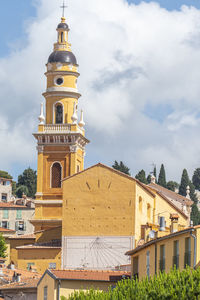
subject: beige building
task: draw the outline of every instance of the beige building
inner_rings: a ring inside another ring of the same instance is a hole
[[[0,178],[0,201],[5,202],[9,202],[15,199],[14,198],[12,195],[12,180],[10,179]]]
[[[20,205],[7,202],[8,203],[0,202],[0,227],[7,229],[15,230],[17,235],[18,234],[24,234],[33,233],[34,228],[32,224],[28,221],[33,218],[35,210],[30,201],[25,204],[27,205]]]
[[[37,294],[37,299],[39,300],[46,299],[51,300],[55,300],[60,299],[61,296],[69,297],[75,291],[81,290],[86,291],[92,288],[96,290],[107,291],[110,286],[116,286],[117,281],[121,280],[123,278],[130,278],[130,273],[123,271],[107,271],[85,270],[46,270],[46,271],[41,278],[38,283]]]

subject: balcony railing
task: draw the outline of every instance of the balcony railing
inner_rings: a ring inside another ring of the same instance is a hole
[[[44,125],[44,132],[47,133],[69,133],[71,130],[71,125],[73,124],[46,124],[48,125]],[[77,126],[77,131],[81,133],[82,133],[82,129]]]
[[[189,266],[191,266],[191,251],[187,251],[189,252],[185,252],[184,259],[184,267]]]
[[[179,255],[175,255],[174,257],[173,255],[173,268],[175,266],[177,270],[179,267]]]

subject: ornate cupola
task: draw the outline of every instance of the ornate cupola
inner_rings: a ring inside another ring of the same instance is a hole
[[[45,101],[45,114],[42,103],[41,108],[41,112],[39,118],[38,132],[33,134],[37,141],[38,159],[37,182],[36,205],[36,214],[35,219],[41,220],[41,210],[37,212],[37,205],[45,207],[49,203],[55,207],[62,203],[62,179],[84,170],[84,165],[85,147],[89,141],[85,138],[85,134],[83,116],[83,112],[78,113],[78,101],[81,96],[77,88],[77,80],[79,76],[77,60],[71,49],[71,45],[68,41],[69,27],[66,22],[64,15],[57,27],[57,41],[54,45],[54,50],[49,56],[47,64],[47,70],[45,74],[47,79],[47,85],[46,90],[43,94]],[[44,228],[44,222],[42,222],[36,229]],[[53,217],[54,217],[49,215],[49,220]],[[80,119],[78,121],[78,115],[80,115]]]

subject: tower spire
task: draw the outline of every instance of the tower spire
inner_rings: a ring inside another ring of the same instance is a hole
[[[67,8],[67,5],[65,5],[65,0],[63,0],[63,5],[61,6],[62,10],[62,18],[65,18],[65,8]]]

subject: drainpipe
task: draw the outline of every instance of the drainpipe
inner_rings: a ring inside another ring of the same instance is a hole
[[[190,232],[191,237],[194,239],[194,260],[193,267],[195,270],[196,262],[196,253],[197,239],[195,235],[191,233],[195,231],[193,228]]]
[[[60,300],[60,288],[61,282],[62,281],[58,280],[57,293],[57,300]]]
[[[155,276],[157,273],[157,244],[155,241]]]

